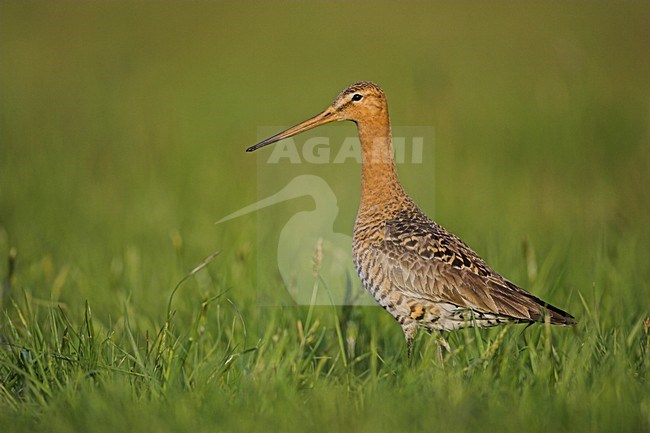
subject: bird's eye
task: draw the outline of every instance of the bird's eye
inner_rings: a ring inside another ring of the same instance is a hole
[[[354,94],[352,98],[352,101],[360,101],[363,97],[362,95],[357,93],[358,94]]]

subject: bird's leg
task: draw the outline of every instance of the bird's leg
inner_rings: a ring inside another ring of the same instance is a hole
[[[406,337],[407,351],[407,359],[411,359],[413,341],[413,337],[409,336]]]
[[[447,352],[451,352],[451,348],[445,338],[442,330],[440,330],[437,335],[438,344],[437,347],[437,356],[440,363],[444,369],[444,355],[445,351]]]
[[[402,329],[405,336],[407,347],[407,358],[410,359],[412,354],[412,350],[413,342],[417,329],[417,322],[413,321],[409,321],[402,324]]]

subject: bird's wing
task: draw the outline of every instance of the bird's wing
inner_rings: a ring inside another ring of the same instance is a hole
[[[539,321],[546,315],[551,315],[552,322],[562,323],[562,317],[568,320],[573,318],[563,311],[549,305],[497,274],[461,240],[431,220],[417,221],[402,219],[387,221],[384,240],[376,247],[378,264],[383,267],[395,288],[405,294],[435,302],[444,302],[481,313],[489,313],[524,321]]]

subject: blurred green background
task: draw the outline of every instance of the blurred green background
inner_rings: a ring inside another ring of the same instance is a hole
[[[344,86],[359,80],[375,80],[387,93],[394,125],[430,125],[436,128],[435,157],[400,174],[407,190],[426,211],[478,249],[508,234],[515,237],[538,236],[541,243],[573,236],[595,238],[607,230],[648,227],[650,61],[645,48],[650,39],[647,3],[572,4],[568,3],[484,4],[415,3],[397,9],[388,3],[286,3],[156,2],[137,4],[114,2],[2,2],[0,221],[3,227],[2,248],[18,246],[22,264],[49,254],[57,266],[69,262],[101,273],[125,247],[150,248],[162,255],[171,248],[169,231],[179,231],[197,258],[217,247],[255,239],[255,233],[237,233],[211,224],[222,216],[256,200],[256,160],[242,150],[256,141],[258,125],[291,124],[324,108]],[[353,169],[339,175],[352,192],[338,200],[355,203],[337,221],[338,231],[350,233],[357,203],[359,173]],[[99,284],[73,296],[88,299],[108,288]],[[170,258],[147,255],[141,259],[155,269]],[[354,126],[328,126],[329,134],[338,128],[353,135]]]
[[[258,199],[256,158],[243,150],[256,142],[259,126],[292,124],[322,110],[347,84],[364,79],[380,84],[388,96],[392,124],[434,126],[436,147],[422,163],[400,168],[401,183],[424,210],[462,238],[500,272],[553,303],[582,318],[579,291],[590,305],[606,305],[599,321],[612,325],[648,315],[650,301],[650,4],[646,2],[410,2],[397,5],[390,2],[0,2],[0,275],[5,278],[10,247],[19,251],[13,288],[45,302],[54,301],[74,317],[82,316],[86,299],[106,327],[128,307],[143,330],[161,323],[171,290],[179,279],[211,252],[222,248],[223,254],[208,266],[216,287],[230,287],[229,298],[238,306],[253,332],[265,333],[254,301],[258,278],[257,226],[254,217],[215,227],[216,220]],[[359,168],[335,169],[342,206],[335,230],[350,235],[359,194]],[[383,346],[382,351],[399,351],[399,327],[377,312],[396,346]],[[210,288],[200,282],[181,294],[189,302],[198,302]],[[354,124],[325,126],[318,133],[355,134]],[[272,230],[283,224],[271,207],[263,214]],[[289,206],[311,206],[305,198]],[[540,264],[531,275],[531,260]],[[276,273],[267,279],[281,284]],[[536,254],[524,254],[522,244]]]

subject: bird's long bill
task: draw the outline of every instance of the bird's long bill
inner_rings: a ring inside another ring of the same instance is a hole
[[[307,120],[260,142],[246,149],[247,152],[251,152],[267,145],[272,144],[286,138],[288,138],[300,133],[316,127],[322,125],[329,123],[333,121],[340,120],[333,109],[330,107],[318,115],[317,115]]]

